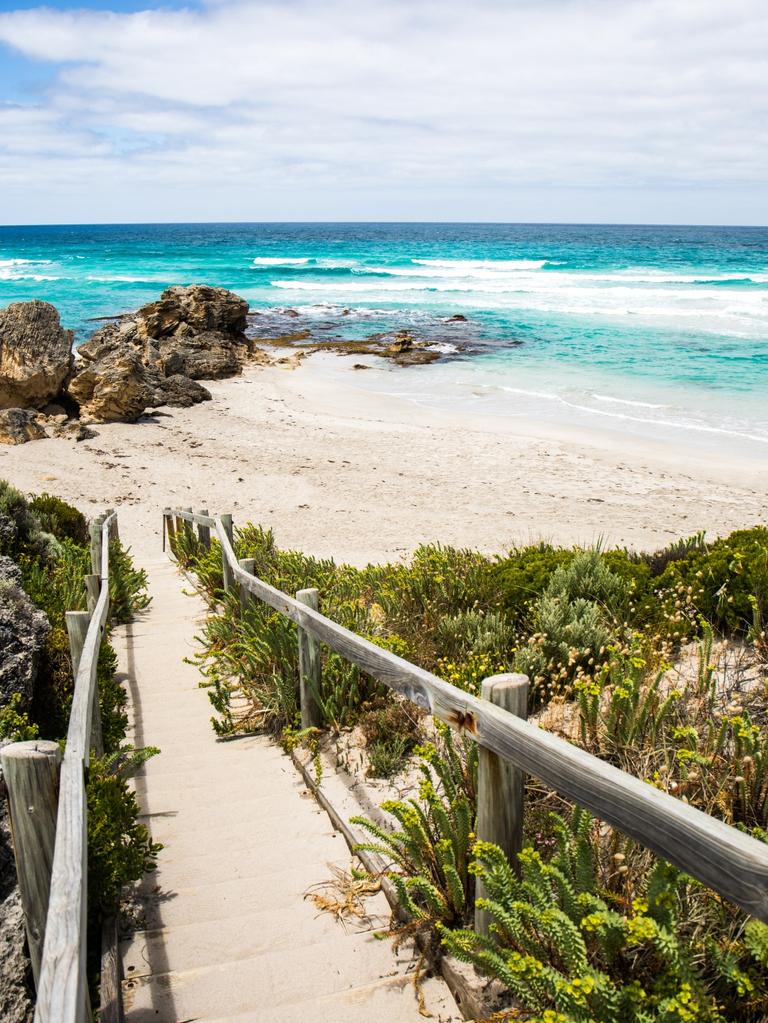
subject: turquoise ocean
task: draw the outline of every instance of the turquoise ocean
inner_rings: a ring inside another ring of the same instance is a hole
[[[431,366],[355,375],[356,384],[429,405],[476,410],[478,414],[536,417],[707,446],[739,442],[753,449],[768,444],[768,228],[449,224],[291,224],[117,225],[0,228],[0,306],[37,297],[53,303],[81,342],[99,325],[96,319],[128,311],[154,299],[169,284],[206,283],[230,288],[246,298],[255,312],[251,330],[266,336],[304,328],[325,339],[359,340],[375,333],[406,329],[436,345],[446,358]]]

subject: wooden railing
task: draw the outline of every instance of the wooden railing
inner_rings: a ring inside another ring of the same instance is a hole
[[[252,594],[299,626],[300,650],[319,641],[440,720],[474,738],[486,752],[517,771],[529,774],[670,862],[761,921],[768,922],[768,849],[767,845],[532,724],[492,701],[474,696],[361,637],[328,618],[306,602],[307,591],[301,591],[303,599],[292,598],[252,574],[252,566],[238,561],[233,546],[232,517],[193,513],[188,509],[165,509],[164,534],[197,525],[199,538],[205,543],[213,529],[221,546],[224,588],[240,587],[241,593]],[[505,830],[502,822],[484,833],[479,821],[478,836],[492,841]],[[302,657],[302,677],[319,660]],[[504,782],[512,793],[516,783],[512,778]],[[303,723],[313,715],[302,707]],[[512,830],[519,831],[519,821],[512,821]],[[503,783],[503,771],[494,774]],[[522,816],[512,807],[513,816]]]
[[[102,753],[97,680],[97,663],[109,611],[109,540],[116,532],[116,514],[108,513],[94,521],[91,532],[92,575],[84,577],[89,611],[66,613],[75,682],[65,748],[62,758],[57,743],[40,741],[13,744],[3,749],[2,762],[9,798],[16,861],[37,995],[35,1023],[83,1023],[91,1018],[86,973],[87,865],[87,825],[86,774],[91,750]]]

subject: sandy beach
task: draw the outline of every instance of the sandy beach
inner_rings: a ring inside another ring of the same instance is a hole
[[[306,359],[297,371],[249,366],[243,376],[208,384],[214,400],[186,410],[163,410],[134,424],[97,425],[98,437],[86,442],[53,439],[0,449],[0,475],[24,491],[51,491],[90,513],[108,506],[119,507],[122,533],[140,554],[160,545],[161,509],[171,504],[233,513],[236,524],[251,521],[274,529],[278,544],[354,563],[406,557],[420,543],[437,541],[501,554],[512,546],[544,538],[562,544],[597,542],[650,550],[702,529],[712,536],[765,521],[768,465],[758,449],[739,455],[717,444],[688,450],[680,445],[515,418],[429,408],[366,387],[348,359],[322,355]]]

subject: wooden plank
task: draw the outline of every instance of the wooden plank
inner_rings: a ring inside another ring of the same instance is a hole
[[[83,758],[68,751],[65,754],[61,772],[56,838],[44,948],[35,1013],[35,1023],[86,1023],[87,1016],[86,949],[86,881],[87,861],[86,806]]]
[[[481,746],[478,761],[478,799],[476,832],[479,839],[497,844],[505,853],[511,865],[517,868],[517,858],[522,848],[523,838],[523,810],[524,774],[509,761]],[[526,719],[529,681],[524,674],[500,674],[482,680],[481,698],[520,718]],[[489,913],[475,906],[475,931],[482,935],[487,935],[490,921]],[[484,883],[478,878],[476,885],[476,900],[485,897]]]
[[[299,627],[298,632],[299,658],[299,693],[302,729],[313,727],[322,727],[323,717],[319,697],[321,689],[321,658],[319,645],[311,633]],[[318,610],[318,590],[313,588],[299,590],[296,595],[297,601],[316,611]]]
[[[88,611],[91,615],[96,607],[101,587],[101,580],[99,575],[89,574],[84,577],[86,593],[86,602]]]
[[[98,562],[101,587],[84,640],[77,670],[65,752],[61,770],[58,812],[49,905],[35,1016],[36,1023],[84,1023],[90,1016],[86,977],[87,841],[86,800],[84,774],[90,751],[94,704],[97,699],[96,676],[98,657],[109,610],[109,544],[116,517],[113,513],[100,517],[99,531],[92,531],[92,562]]]
[[[124,1019],[121,984],[122,980],[122,972],[118,944],[117,917],[111,916],[104,920],[102,930],[102,952],[101,957],[99,1023],[123,1023]]]
[[[703,882],[758,919],[768,922],[768,846],[595,757],[560,738],[458,688],[340,626],[259,579],[241,572],[222,522],[217,519],[216,530],[226,560],[235,579],[268,604],[366,672],[449,725],[470,734],[478,743],[512,763]]]
[[[7,789],[15,860],[34,981],[38,985],[44,943],[55,842],[61,755],[59,743],[48,740],[34,740],[9,744],[0,753],[4,780]]]

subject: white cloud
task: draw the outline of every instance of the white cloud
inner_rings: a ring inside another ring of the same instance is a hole
[[[0,40],[29,58],[60,65],[53,87],[29,106],[0,107],[0,197],[0,220],[39,208],[43,181],[47,219],[83,219],[84,195],[95,219],[125,219],[125,194],[137,205],[135,220],[164,212],[169,219],[336,217],[436,216],[451,219],[557,219],[566,194],[573,205],[569,219],[677,219],[756,222],[768,220],[768,128],[763,107],[768,87],[768,23],[761,0],[577,0],[388,1],[374,6],[340,0],[275,0],[271,3],[219,1],[197,10],[152,10],[134,14],[34,9],[0,14]],[[102,188],[98,198],[77,183],[98,175]]]

